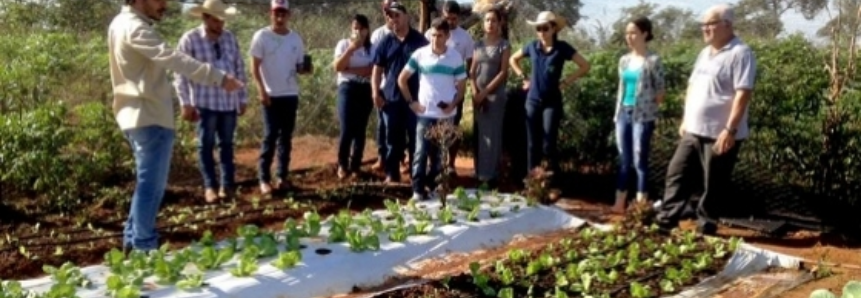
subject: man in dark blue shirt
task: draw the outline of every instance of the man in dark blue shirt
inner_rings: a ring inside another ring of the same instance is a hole
[[[383,38],[376,47],[373,60],[372,88],[374,104],[377,108],[382,110],[383,116],[381,121],[385,121],[387,154],[385,160],[386,183],[395,183],[400,182],[399,164],[403,157],[405,149],[409,149],[409,164],[412,165],[415,142],[416,114],[409,108],[409,104],[399,90],[396,82],[399,75],[414,51],[429,44],[424,35],[409,26],[409,16],[404,6],[397,2],[392,2],[387,9],[387,19],[392,25],[392,33]],[[417,99],[418,87],[418,76],[413,76],[409,81],[409,87],[412,97]],[[385,76],[387,84],[380,91],[381,76]]]

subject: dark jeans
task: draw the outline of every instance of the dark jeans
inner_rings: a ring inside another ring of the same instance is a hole
[[[417,120],[417,124],[415,132],[416,145],[415,154],[415,158],[412,164],[412,184],[413,192],[418,194],[425,195],[427,194],[426,188],[432,191],[437,187],[436,179],[442,171],[442,152],[436,144],[426,137],[426,133],[433,127],[443,121],[452,121],[452,119],[440,119],[420,117]],[[430,170],[426,169],[430,158]]]
[[[558,169],[557,150],[557,146],[559,127],[563,111],[561,100],[546,101],[542,102],[531,100],[527,100],[525,105],[526,117],[527,148],[528,152],[527,161],[527,171],[530,171],[536,167],[541,165],[542,160],[546,158],[551,171]]]
[[[339,85],[338,90],[337,108],[340,121],[340,131],[338,157],[338,165],[345,170],[356,171],[360,169],[362,161],[366,137],[366,129],[371,110],[373,107],[370,84],[366,83],[344,82]]]
[[[401,101],[393,102],[389,101],[382,107],[383,115],[383,120],[386,130],[386,149],[387,153],[385,161],[385,171],[387,176],[395,181],[400,181],[400,163],[403,159],[404,151],[408,149],[409,164],[413,164],[414,158],[417,117],[405,101]]]
[[[387,155],[386,142],[386,128],[384,118],[384,114],[382,109],[376,109],[377,118],[376,135],[376,143],[378,151],[378,158],[382,161],[384,161]],[[382,91],[379,92],[382,94]]]
[[[700,225],[716,223],[717,216],[728,210],[729,204],[720,200],[727,200],[728,190],[731,186],[731,176],[743,141],[736,141],[734,146],[726,153],[720,155],[714,154],[713,147],[716,140],[686,133],[679,142],[667,169],[665,195],[657,216],[658,222],[663,225],[676,225],[693,195],[701,191],[701,195],[695,211]]]
[[[220,185],[226,189],[233,189],[235,180],[234,145],[234,135],[237,123],[237,111],[216,111],[199,108],[198,111],[200,118],[197,127],[199,167],[203,177],[205,187],[214,189],[219,185],[216,181],[215,164],[213,151],[216,144],[216,136],[218,141],[219,157],[221,170]]]
[[[298,105],[298,96],[280,96],[270,98],[270,106],[263,106],[264,133],[264,137],[259,160],[259,172],[258,177],[261,183],[268,183],[271,179],[271,166],[277,144],[278,162],[276,169],[276,174],[278,178],[285,180],[289,171],[290,157],[292,146],[292,137],[295,127]]]
[[[616,140],[620,158],[620,165],[617,182],[617,190],[622,191],[627,191],[628,187],[628,179],[631,174],[632,164],[637,174],[637,191],[640,193],[648,193],[649,158],[651,146],[651,140],[655,125],[655,121],[643,122],[634,122],[632,118],[633,109],[629,108],[623,108],[616,123]]]

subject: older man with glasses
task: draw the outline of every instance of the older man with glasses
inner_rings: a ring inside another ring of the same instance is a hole
[[[734,167],[742,144],[749,134],[748,121],[748,107],[754,86],[756,74],[756,59],[750,47],[742,42],[734,33],[733,27],[734,13],[730,6],[723,4],[714,6],[705,13],[702,24],[703,39],[708,45],[700,52],[689,80],[685,100],[685,108],[682,123],[679,129],[680,139],[667,171],[664,201],[659,210],[657,221],[662,231],[667,232],[676,227],[693,194],[702,191],[695,209],[698,220],[698,233],[713,234],[717,231],[716,215],[725,215],[731,205],[726,202]]]
[[[186,120],[196,122],[199,162],[205,189],[205,200],[210,203],[231,195],[235,185],[234,142],[234,134],[237,124],[237,116],[244,114],[247,103],[247,93],[245,88],[230,92],[218,87],[195,83],[182,74],[175,74],[175,84],[182,109],[182,117]],[[227,5],[220,0],[207,0],[202,4],[189,10],[190,15],[202,20],[201,26],[191,29],[182,36],[179,42],[178,50],[200,61],[210,63],[216,68],[231,74],[242,81],[246,81],[245,64],[235,35],[224,27],[225,21],[236,14],[236,9]],[[221,169],[220,189],[216,195],[217,183],[215,169],[214,151],[216,136],[218,141]]]

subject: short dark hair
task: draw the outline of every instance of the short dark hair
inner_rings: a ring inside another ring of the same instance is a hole
[[[451,1],[446,1],[443,6],[443,11],[446,13],[459,15],[461,12],[461,8],[458,2],[450,0]]]
[[[645,41],[650,41],[654,39],[652,23],[647,17],[637,17],[630,22],[635,25],[640,31],[646,34]]]
[[[433,19],[429,27],[439,32],[449,32],[451,28],[447,20],[441,17],[438,17]]]

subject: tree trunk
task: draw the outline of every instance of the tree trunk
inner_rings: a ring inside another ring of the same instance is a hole
[[[419,26],[420,32],[424,33],[429,28],[430,22],[430,14],[431,10],[430,8],[430,4],[432,0],[420,0],[420,19]]]

